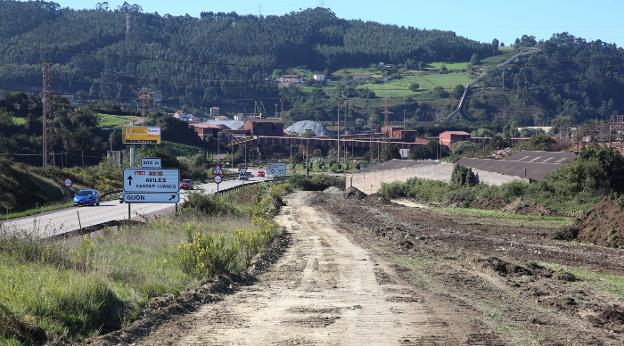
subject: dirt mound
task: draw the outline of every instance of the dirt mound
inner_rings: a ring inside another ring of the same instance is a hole
[[[582,217],[578,224],[579,229],[579,233],[578,237],[581,241],[590,242],[598,245],[619,248],[624,246],[624,209],[617,201],[606,199],[599,202],[588,212]]]
[[[521,199],[518,199],[513,202],[507,205],[501,209],[502,211],[516,213],[516,214],[531,215],[550,216],[554,216],[558,215],[558,213],[544,205],[530,201],[526,201]]]
[[[361,199],[359,200],[366,198],[366,194],[365,194],[356,188],[352,187],[349,187],[344,193],[344,197],[348,199]]]

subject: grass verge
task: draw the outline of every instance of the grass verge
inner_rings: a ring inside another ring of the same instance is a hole
[[[59,340],[72,342],[104,332],[115,330],[137,319],[142,309],[152,297],[179,293],[221,273],[240,274],[280,231],[271,219],[281,205],[281,196],[288,191],[287,184],[272,186],[255,186],[215,197],[194,197],[214,200],[205,204],[222,206],[221,212],[208,214],[200,208],[186,207],[179,217],[162,218],[143,225],[122,228],[118,231],[104,230],[88,236],[61,241],[40,241],[27,235],[12,236],[8,234],[0,235],[0,334],[0,343],[37,344]],[[212,240],[210,247],[206,246],[206,239]]]

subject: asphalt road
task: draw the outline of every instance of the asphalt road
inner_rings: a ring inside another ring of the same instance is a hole
[[[110,221],[128,219],[128,204],[118,202],[118,200],[110,201],[101,202],[99,206],[93,206],[75,207],[63,209],[48,213],[21,218],[6,222],[0,224],[0,231],[12,233],[27,233],[37,237],[45,238],[66,233],[80,229],[80,226],[87,227],[104,223]],[[172,204],[143,204],[135,203],[131,205],[132,219],[139,218],[139,215],[144,215],[158,212],[172,207]],[[266,179],[254,177],[247,181],[235,180],[228,180],[221,183],[219,189],[225,189]],[[202,191],[209,194],[216,192],[216,184],[212,183],[198,185],[195,187],[197,191]],[[181,201],[186,200],[186,192],[181,192]]]

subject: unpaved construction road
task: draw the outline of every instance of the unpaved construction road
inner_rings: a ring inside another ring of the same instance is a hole
[[[218,303],[206,305],[182,322],[172,321],[142,341],[141,344],[213,344],[217,345],[246,344],[306,345],[311,344],[373,345],[416,344],[425,340],[456,343],[466,339],[466,331],[456,326],[457,310],[447,310],[422,296],[410,286],[402,282],[386,264],[376,259],[366,250],[355,244],[337,230],[332,220],[307,204],[310,193],[296,193],[290,197],[277,220],[292,236],[292,245],[274,267],[262,275],[255,285],[245,287]]]
[[[212,345],[494,345],[620,345],[624,343],[624,303],[622,287],[624,251],[551,239],[559,227],[542,220],[533,221],[514,218],[470,217],[423,209],[409,208],[372,196],[359,200],[345,198],[339,194],[299,192],[289,196],[277,220],[289,233],[291,241],[285,254],[252,284],[240,287],[216,302],[204,305],[191,314],[173,318],[139,341],[138,344]]]

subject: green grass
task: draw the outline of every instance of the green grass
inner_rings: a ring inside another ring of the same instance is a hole
[[[109,114],[99,113],[97,114],[98,122],[99,127],[120,127],[124,126],[129,125],[134,121],[138,120],[139,118],[138,116],[124,115],[113,115]]]
[[[570,225],[574,223],[574,218],[569,217],[551,216],[525,215],[495,210],[466,208],[439,208],[435,207],[430,210],[448,215],[465,216],[465,217],[478,218],[480,223],[500,225],[502,224],[511,226],[528,227],[558,228]],[[475,220],[465,220],[472,223]]]
[[[174,156],[179,157],[190,157],[202,153],[202,149],[198,147],[193,146],[174,142],[162,141],[161,146],[165,148],[171,152]],[[225,152],[228,148],[222,148]]]
[[[405,97],[418,95],[424,92],[431,91],[438,86],[450,90],[459,84],[464,85],[471,81],[472,77],[469,73],[463,72],[459,72],[444,74],[426,74],[418,72],[414,74],[406,75],[400,79],[381,84],[368,83],[361,86],[372,90],[379,97]],[[420,88],[419,90],[415,92],[410,90],[409,87],[413,83],[418,83]]]
[[[580,288],[592,288],[615,296],[620,299],[624,299],[624,275],[619,275],[610,273],[595,271],[580,267],[575,267],[546,262],[541,264],[555,271],[563,271],[571,273],[581,280],[570,284],[577,286]]]
[[[0,328],[0,344],[18,341],[28,336],[15,333],[11,320],[44,329],[49,338],[63,337],[70,341],[77,341],[104,331],[116,329],[137,319],[150,298],[167,294],[178,294],[185,289],[196,286],[207,278],[196,271],[189,271],[188,252],[183,250],[188,246],[189,229],[196,238],[200,234],[229,239],[227,248],[211,247],[212,254],[228,261],[241,261],[224,267],[244,270],[248,261],[272,239],[267,234],[275,236],[279,228],[269,219],[275,210],[277,198],[287,191],[283,186],[254,186],[248,190],[242,189],[216,199],[238,211],[227,215],[208,216],[195,210],[184,210],[181,216],[155,220],[143,225],[105,231],[91,237],[45,242],[25,236],[0,235]],[[235,258],[220,255],[220,253],[235,254]],[[234,249],[232,244],[240,247]]]
[[[441,62],[436,62],[428,64],[428,67],[439,69],[443,68],[442,67],[442,66],[446,66],[448,71],[450,72],[457,71],[464,71],[468,69],[469,67],[469,62],[455,62],[451,63]]]
[[[14,124],[18,125],[22,125],[26,124],[27,119],[22,117],[12,117],[12,120]]]

